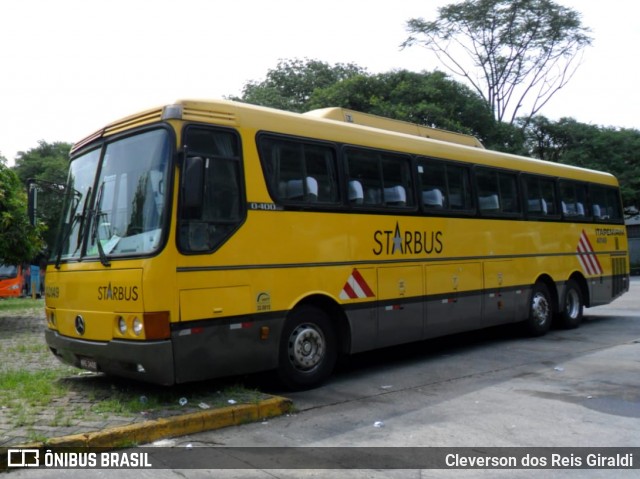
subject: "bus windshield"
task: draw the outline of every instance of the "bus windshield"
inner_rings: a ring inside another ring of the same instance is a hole
[[[147,255],[157,250],[161,241],[167,201],[168,172],[170,149],[169,135],[166,130],[158,129],[123,138],[106,144],[100,149],[95,149],[72,160],[68,180],[68,194],[63,213],[63,223],[59,238],[59,244],[54,250],[54,259],[63,260],[99,257],[103,263],[106,257],[126,255]]]
[[[17,266],[13,265],[0,264],[0,279],[9,279],[16,278],[18,273],[17,268]]]

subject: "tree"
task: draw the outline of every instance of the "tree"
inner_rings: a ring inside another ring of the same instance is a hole
[[[310,109],[332,106],[337,106],[386,117],[477,136],[483,141],[489,140],[495,120],[480,97],[467,87],[451,79],[441,72],[417,73],[403,70],[373,75],[363,74],[354,76],[314,91],[308,105]]]
[[[243,96],[235,100],[299,112],[331,106],[336,106],[410,122],[478,136],[488,146],[502,150],[521,152],[511,144],[516,136],[508,125],[501,128],[496,122],[483,100],[470,88],[453,80],[442,72],[418,73],[401,70],[373,75],[353,64],[332,66],[316,60],[284,60],[275,69],[269,70],[265,82],[249,82],[243,89]]]
[[[339,63],[332,66],[319,60],[299,59],[292,60],[281,60],[275,69],[268,70],[265,81],[260,82],[250,81],[244,86],[241,97],[230,97],[232,99],[258,105],[267,106],[289,111],[303,112],[308,110],[307,103],[315,89],[325,87],[350,77],[364,73],[366,71],[354,64],[343,64]]]
[[[640,135],[640,131],[631,129],[622,129],[610,127],[602,127],[578,122],[571,118],[563,118],[555,123],[542,116],[537,116],[528,124],[525,131],[526,141],[532,155],[541,159],[609,172],[617,177],[620,183],[624,206],[640,206]]]
[[[69,154],[72,146],[70,143],[58,142],[49,143],[41,140],[36,148],[32,148],[26,152],[20,151],[15,161],[14,170],[20,180],[24,184],[31,178],[48,182],[62,184],[66,183],[69,164]],[[43,190],[38,194],[38,205],[37,216],[43,227],[42,232],[45,245],[49,247],[54,244],[56,231],[59,224],[63,198],[61,194]]]
[[[405,47],[420,44],[433,51],[446,68],[467,80],[486,102],[498,121],[514,124],[518,116],[524,116],[527,121],[541,110],[556,92],[567,84],[579,66],[580,52],[592,42],[588,29],[582,26],[579,12],[557,4],[550,0],[467,0],[461,3],[448,5],[439,9],[439,17],[434,21],[427,21],[422,18],[411,19],[406,23],[410,35],[401,46]],[[531,105],[527,115],[521,115],[526,101]]]
[[[0,156],[0,263],[17,264],[32,260],[41,249],[41,242],[39,238],[40,229],[30,225],[27,216],[27,207],[26,190],[15,173],[7,167],[5,158]]]

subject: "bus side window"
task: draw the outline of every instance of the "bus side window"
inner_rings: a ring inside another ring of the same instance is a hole
[[[419,159],[418,164],[418,171],[421,188],[420,186],[422,204],[427,210],[434,209],[442,209],[446,207],[445,201],[447,194],[446,172],[444,162],[432,161],[425,159]]]
[[[591,206],[593,217],[595,221],[605,221],[620,222],[624,219],[621,210],[619,197],[617,189],[609,187],[592,185],[591,184],[589,193],[590,193]]]
[[[476,174],[478,201],[478,206],[482,214],[500,213],[499,188],[497,172],[493,170],[489,170],[482,168],[478,168]]]
[[[385,153],[381,153],[381,159],[383,183],[383,189],[384,205],[394,207],[402,207],[413,206],[413,189],[411,181],[411,168],[409,158],[401,155]]]
[[[451,162],[426,158],[419,158],[417,164],[418,175],[420,186],[419,190],[423,208],[430,213],[444,213],[448,211],[459,213],[470,213],[474,209],[471,191],[470,172],[469,167]]]
[[[447,201],[450,209],[458,211],[472,211],[474,207],[472,199],[470,176],[470,169],[465,166],[450,164],[446,164],[447,177],[448,197]]]
[[[348,176],[348,187],[351,205],[356,205],[388,207],[413,207],[413,190],[411,182],[411,170],[409,157],[398,154],[348,147],[345,154]],[[362,202],[359,201],[359,188],[363,189]],[[352,196],[357,200],[352,201]]]
[[[238,138],[234,132],[210,128],[190,126],[185,131],[185,144],[190,156],[185,161],[185,168],[182,189],[179,226],[179,247],[182,252],[210,252],[217,248],[229,238],[244,218],[244,208],[241,166]]]
[[[566,218],[581,218],[590,216],[586,208],[587,202],[587,189],[586,184],[570,181],[560,181],[560,197],[563,216]]]
[[[476,169],[476,178],[478,189],[478,203],[481,213],[490,215],[499,214],[505,214],[511,216],[521,213],[521,209],[518,188],[517,176],[513,173],[480,167]]]
[[[289,203],[336,204],[339,200],[339,191],[337,178],[336,157],[335,152],[332,146],[299,140],[263,136],[258,139],[261,160],[267,184],[274,200],[280,202]]]
[[[525,205],[528,215],[536,218],[553,216],[557,217],[555,186],[553,179],[536,175],[524,175],[523,180],[526,197]]]

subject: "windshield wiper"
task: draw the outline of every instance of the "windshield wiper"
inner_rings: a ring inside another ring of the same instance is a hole
[[[93,226],[91,236],[91,241],[95,242],[97,247],[101,264],[106,267],[110,267],[111,265],[108,257],[105,252],[100,239],[99,230],[99,224],[100,218],[105,214],[100,211],[101,204],[105,183],[103,182],[100,187],[97,196],[95,204],[96,208],[93,215]]]

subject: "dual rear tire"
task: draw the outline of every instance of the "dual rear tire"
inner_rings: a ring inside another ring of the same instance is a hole
[[[540,336],[545,334],[550,329],[554,316],[553,299],[546,284],[542,282],[537,282],[533,287],[529,307],[529,314],[527,319],[524,323],[526,331],[532,336]],[[582,290],[579,285],[575,280],[571,279],[566,282],[564,295],[557,313],[556,318],[560,326],[566,329],[578,328],[583,318],[584,299]]]
[[[578,327],[581,323],[583,318],[584,300],[582,289],[576,281],[570,279],[566,284],[563,304],[560,310],[557,318],[560,326],[566,329],[573,329]]]

